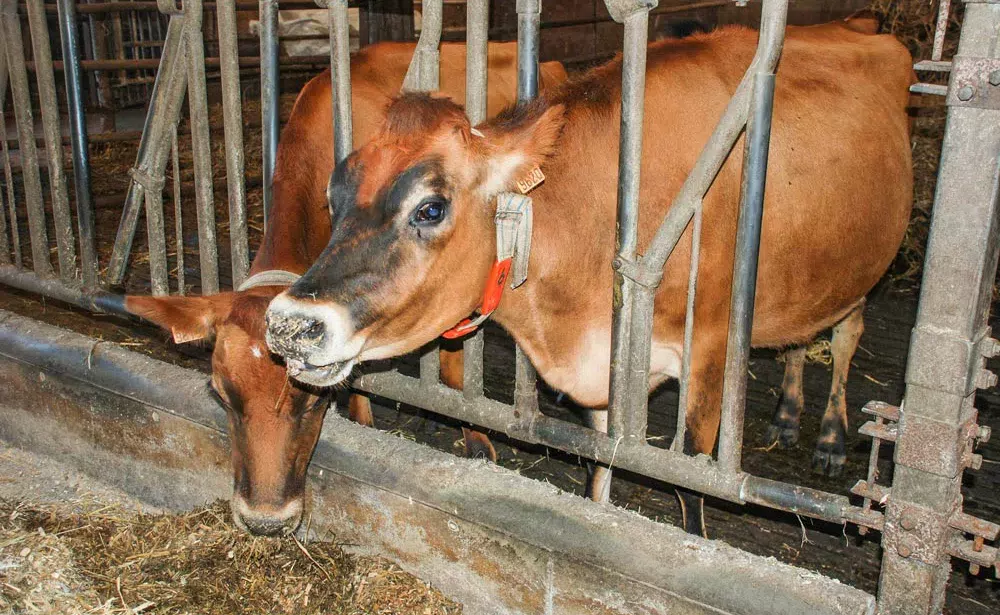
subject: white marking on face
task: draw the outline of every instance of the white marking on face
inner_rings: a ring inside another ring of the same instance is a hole
[[[255,344],[251,346],[250,351],[255,358],[260,359],[263,357],[263,353],[259,345]]]
[[[481,185],[479,189],[480,193],[483,197],[489,198],[499,193],[514,180],[514,172],[524,164],[526,158],[520,153],[511,153],[491,158],[489,162],[489,169],[486,180]]]

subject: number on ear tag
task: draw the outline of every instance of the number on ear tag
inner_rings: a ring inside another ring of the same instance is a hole
[[[522,194],[526,194],[539,185],[545,180],[545,176],[539,167],[535,165],[527,175],[516,182],[517,188]]]

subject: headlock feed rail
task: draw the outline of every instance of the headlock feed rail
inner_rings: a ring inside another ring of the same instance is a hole
[[[610,393],[606,434],[546,416],[539,412],[534,369],[523,352],[517,349],[514,404],[508,405],[483,396],[483,332],[465,340],[464,391],[452,390],[439,382],[439,357],[433,346],[421,354],[419,379],[393,371],[365,374],[354,384],[358,389],[598,462],[610,482],[609,465],[738,504],[749,503],[882,533],[883,556],[877,601],[879,613],[922,614],[941,613],[952,557],[976,567],[997,567],[999,525],[962,512],[962,473],[982,463],[973,447],[990,436],[978,423],[973,401],[977,388],[995,385],[996,377],[984,369],[984,359],[1000,352],[986,325],[998,256],[996,161],[1000,151],[1000,3],[967,0],[958,53],[950,62],[941,59],[950,6],[942,0],[933,57],[916,65],[918,71],[951,71],[949,86],[916,84],[913,91],[947,95],[948,117],[918,313],[907,364],[905,402],[898,408],[874,401],[864,408],[873,417],[860,431],[874,438],[868,476],[853,488],[858,506],[849,497],[755,476],[741,469],[746,383],[775,79],[784,39],[788,0],[762,0],[759,43],[754,57],[645,254],[636,251],[648,22],[657,0],[605,0],[611,16],[624,27],[620,148]],[[185,94],[189,101],[202,294],[220,291],[209,133],[201,0],[157,0],[166,25],[143,133],[109,262],[98,263],[75,2],[58,0],[63,76],[72,137],[75,231],[58,125],[59,106],[50,38],[42,0],[0,0],[0,109],[10,97],[17,124],[19,179],[4,125],[0,123],[4,187],[0,195],[0,283],[98,311],[120,312],[121,298],[105,290],[124,279],[140,214],[145,213],[153,294],[170,293],[163,197],[168,163],[178,179],[177,130]],[[689,383],[703,198],[741,135],[746,134],[720,429],[717,458],[686,455],[681,448]],[[673,449],[656,448],[645,442],[654,297],[665,263],[689,226],[693,243],[681,368],[678,431]],[[245,280],[249,264],[240,75],[234,3],[216,3],[233,287]],[[264,213],[267,220],[278,133],[278,1],[260,0]],[[346,158],[352,147],[348,1],[316,0],[329,11],[336,160]],[[473,125],[486,119],[488,0],[467,0],[467,113]],[[430,91],[438,87],[443,0],[422,2],[422,31],[402,89]],[[537,96],[541,0],[518,0],[518,101]],[[893,484],[877,483],[876,466],[881,442],[895,443]],[[27,14],[38,104],[33,107],[21,14]],[[40,111],[46,153],[36,151],[33,109]],[[16,220],[27,215],[30,266]],[[175,188],[176,246],[182,246],[179,189]],[[45,155],[49,200],[45,199],[38,155]],[[182,262],[174,279],[178,294],[185,291]],[[54,217],[55,238],[47,234],[47,210]],[[53,240],[57,263],[49,258]]]

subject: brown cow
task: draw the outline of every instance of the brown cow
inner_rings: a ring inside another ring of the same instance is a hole
[[[391,106],[380,134],[336,168],[330,186],[335,225],[331,242],[307,273],[271,303],[268,314],[268,345],[283,356],[295,377],[322,386],[338,383],[357,362],[397,356],[423,346],[477,308],[496,256],[495,197],[540,165],[548,179],[534,190],[534,227],[527,282],[505,293],[493,316],[525,350],[541,377],[585,407],[600,408],[608,402],[621,71],[620,59],[565,84],[538,102],[506,112],[472,130],[459,104],[423,95],[404,95]],[[906,107],[912,72],[908,51],[892,37],[864,34],[848,23],[789,28],[777,78],[752,343],[758,347],[798,346],[835,324],[835,376],[815,460],[822,470],[836,469],[843,460],[846,423],[843,386],[860,331],[863,298],[885,272],[901,242],[911,207],[912,177]],[[690,38],[653,44],[648,51],[639,234],[640,253],[650,241],[754,54],[757,32],[739,27],[728,27]],[[685,452],[711,454],[717,437],[733,269],[742,148],[738,143],[705,199]],[[677,376],[680,369],[691,230],[667,263],[656,297],[649,387]],[[703,533],[701,498],[682,494],[686,529]],[[790,356],[785,389],[795,398],[801,367],[801,351]],[[796,419],[779,425],[779,437],[795,429],[801,402],[787,404]]]
[[[235,522],[257,534],[294,530],[302,515],[305,474],[331,394],[301,386],[287,379],[285,367],[268,352],[264,340],[264,312],[269,302],[292,280],[276,278],[249,290],[202,297],[127,297],[127,309],[171,331],[176,342],[215,338],[212,360],[212,388],[229,415],[235,485],[232,507]],[[250,275],[276,270],[303,273],[327,244],[331,230],[325,190],[334,164],[329,70],[309,82],[300,93],[280,141],[273,184],[274,198],[271,221],[252,265]],[[354,142],[366,143],[381,125],[387,103],[398,93],[415,46],[411,43],[384,43],[365,48],[352,59]],[[494,113],[516,100],[516,43],[489,45],[489,110]],[[465,91],[465,44],[442,44],[440,78],[443,92],[462,99]],[[462,383],[461,353],[442,353],[442,380],[453,385]],[[541,65],[541,87],[565,81],[566,74],[561,64],[550,62]],[[350,415],[360,422],[371,423],[370,407],[365,397],[351,396]],[[469,454],[495,455],[485,435],[467,432]]]

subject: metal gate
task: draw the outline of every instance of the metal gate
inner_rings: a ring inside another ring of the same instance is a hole
[[[968,0],[958,53],[951,62],[942,61],[940,40],[931,61],[919,63],[917,69],[952,72],[948,88],[917,84],[915,91],[946,93],[949,109],[917,323],[913,331],[902,408],[873,401],[864,408],[874,418],[860,429],[874,438],[868,476],[851,490],[862,502],[855,506],[848,497],[754,476],[741,468],[746,379],[775,74],[784,38],[787,0],[763,0],[758,52],[645,254],[637,254],[638,196],[648,18],[657,0],[606,0],[611,16],[625,26],[614,304],[609,432],[601,433],[540,414],[534,369],[519,348],[516,355],[515,402],[510,406],[483,396],[483,333],[467,339],[463,392],[439,383],[438,354],[432,347],[421,355],[419,379],[393,371],[364,375],[354,384],[359,389],[506,434],[519,441],[543,445],[738,504],[750,503],[882,533],[883,558],[878,597],[879,613],[940,613],[953,557],[981,567],[997,567],[999,525],[963,513],[961,483],[964,471],[982,463],[974,448],[990,434],[978,425],[973,403],[976,389],[996,385],[996,377],[984,369],[984,359],[1000,352],[986,325],[998,256],[997,201],[1000,128],[1000,3],[986,0]],[[169,18],[140,148],[117,237],[104,275],[99,277],[82,102],[75,6],[71,0],[58,1],[73,149],[76,226],[75,236],[58,133],[58,104],[42,0],[27,2],[46,149],[50,200],[43,197],[17,1],[0,0],[4,47],[0,57],[0,109],[10,91],[17,122],[22,188],[16,189],[6,135],[2,133],[5,189],[0,196],[0,282],[98,311],[121,312],[121,298],[105,290],[123,279],[140,212],[145,209],[153,293],[166,294],[170,289],[163,196],[166,165],[176,162],[176,129],[186,91],[189,102],[200,252],[201,293],[220,290],[207,111],[201,0],[157,0],[161,12]],[[702,199],[742,133],[746,144],[718,455],[716,459],[650,446],[645,439],[653,298],[664,265],[686,229],[693,227],[694,238],[680,389],[682,414],[688,383]],[[217,3],[233,286],[244,280],[249,262],[245,198],[241,96],[234,7]],[[277,1],[260,0],[265,223],[278,134]],[[316,0],[329,10],[336,160],[344,159],[352,148],[347,0]],[[488,0],[468,0],[467,113],[473,124],[485,120]],[[423,2],[423,29],[403,89],[430,90],[437,88],[442,0]],[[540,0],[518,0],[518,99],[524,102],[537,94]],[[876,466],[882,442],[895,443],[893,485],[878,484]],[[52,268],[45,216],[50,212],[55,221],[58,270]],[[22,208],[28,216],[30,259],[23,252],[17,221]],[[949,8],[943,1],[938,29],[942,41]],[[176,285],[184,292],[183,267],[177,267]]]

